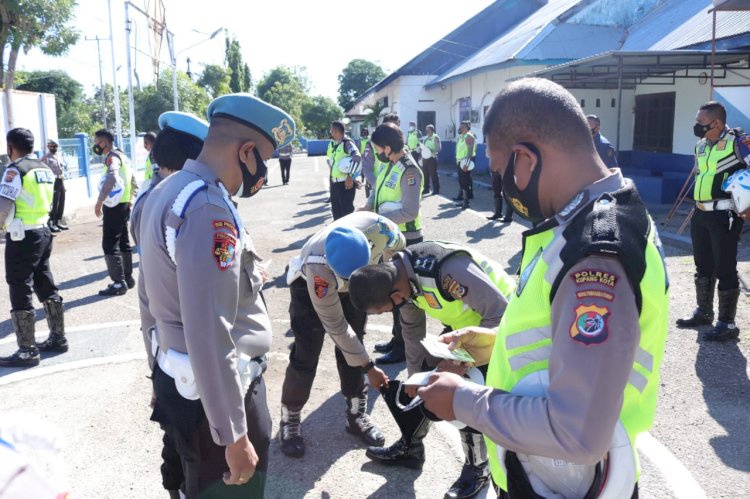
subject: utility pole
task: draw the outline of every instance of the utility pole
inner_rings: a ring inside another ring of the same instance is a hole
[[[97,45],[98,61],[99,68],[100,86],[101,115],[102,122],[105,129],[107,128],[107,121],[105,105],[105,100],[103,82],[102,60],[101,55],[100,44],[100,40],[110,40],[108,39],[101,39],[98,35],[94,37],[85,37],[85,41],[96,41]]]
[[[114,102],[115,111],[117,143],[118,147],[123,147],[120,106],[119,97],[119,89],[117,84],[116,73],[117,69],[115,60],[113,28],[111,2],[111,0],[108,0],[109,25],[111,45],[111,55],[113,76]]]
[[[174,35],[171,31],[167,30],[167,37],[168,45],[170,52],[172,68],[173,97],[174,107],[174,111],[179,111],[178,93],[177,74],[177,66],[176,51],[174,41]]]
[[[126,46],[127,54],[128,86],[129,111],[130,147],[131,165],[136,168],[136,134],[134,110],[134,98],[132,81],[131,50],[130,38],[131,34],[131,22],[129,16],[129,1],[124,1],[125,13]]]

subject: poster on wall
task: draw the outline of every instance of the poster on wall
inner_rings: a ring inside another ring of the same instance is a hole
[[[459,98],[459,122],[465,121],[469,121],[471,118],[471,97]]]

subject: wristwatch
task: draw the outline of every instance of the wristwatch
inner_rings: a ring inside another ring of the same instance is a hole
[[[362,374],[367,374],[374,366],[375,368],[375,364],[372,360],[368,360],[370,361],[364,366],[359,368],[361,369]]]

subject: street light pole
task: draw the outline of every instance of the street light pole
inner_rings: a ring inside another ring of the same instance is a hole
[[[118,143],[118,146],[122,147],[121,115],[119,97],[119,91],[116,78],[116,68],[114,48],[113,26],[112,17],[111,0],[108,0],[109,24],[111,47],[111,56],[113,76],[114,101],[116,125],[116,135]]]
[[[129,109],[130,151],[131,164],[133,168],[137,168],[136,161],[136,132],[134,110],[134,98],[132,80],[131,53],[130,37],[131,35],[131,22],[129,16],[129,1],[124,1],[125,11],[126,46],[127,54],[128,88]]]

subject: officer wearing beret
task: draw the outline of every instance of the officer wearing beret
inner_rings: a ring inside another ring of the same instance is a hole
[[[472,327],[497,328],[516,283],[500,266],[473,249],[448,242],[427,241],[412,245],[394,256],[391,262],[363,267],[354,272],[350,279],[350,297],[355,306],[370,313],[381,313],[398,310],[406,348],[408,375],[424,370],[425,352],[420,342],[426,335],[426,315],[436,319],[449,331]],[[377,462],[412,467],[421,467],[425,459],[423,441],[429,428],[429,422],[418,410],[407,413],[388,401],[394,396],[390,387],[384,397],[402,431],[401,439],[389,447],[369,447],[367,456]],[[474,497],[484,486],[489,478],[487,452],[480,432],[467,427],[460,431],[466,461],[460,476],[445,495],[447,499]]]
[[[10,289],[11,317],[19,350],[10,356],[0,358],[0,367],[25,367],[39,365],[40,351],[65,352],[69,349],[64,330],[63,305],[53,278],[49,263],[52,247],[52,234],[47,224],[49,210],[53,197],[54,176],[51,170],[33,154],[34,140],[33,134],[27,129],[16,128],[9,131],[6,136],[8,155],[12,161],[6,168],[0,183],[0,227],[7,227],[5,250],[5,274]],[[35,317],[32,299],[32,290],[43,304],[50,332],[49,338],[41,343],[35,343]]]
[[[271,426],[262,374],[271,339],[270,321],[261,293],[262,279],[258,257],[229,194],[247,198],[259,192],[267,175],[266,159],[294,138],[295,122],[281,110],[247,94],[230,94],[215,99],[208,107],[210,127],[198,159],[187,161],[184,168],[156,186],[145,202],[139,228],[143,273],[149,313],[156,323],[152,331],[153,385],[156,398],[152,418],[163,425],[178,450],[185,475],[181,492],[188,497],[264,497]]]
[[[367,411],[367,389],[362,374],[367,373],[371,386],[378,388],[387,382],[387,377],[370,359],[362,342],[367,318],[365,313],[353,307],[349,300],[347,279],[354,270],[369,263],[377,263],[385,252],[394,252],[404,248],[405,240],[395,224],[385,218],[369,212],[356,212],[328,225],[311,238],[302,249],[301,254],[290,261],[287,278],[291,294],[290,312],[291,326],[295,339],[291,349],[282,392],[282,417],[280,431],[281,449],[287,456],[298,457],[304,456],[305,446],[301,433],[301,412],[309,397],[325,335],[329,334],[336,344],[336,358],[342,393],[346,400],[346,431],[361,438],[367,445],[382,445],[385,437],[370,420]]]

